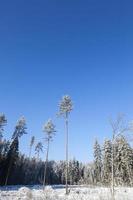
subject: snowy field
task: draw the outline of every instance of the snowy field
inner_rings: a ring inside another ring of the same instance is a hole
[[[0,200],[111,200],[111,195],[110,190],[111,189],[107,188],[80,186],[71,186],[69,195],[67,197],[65,194],[65,190],[63,186],[47,186],[44,192],[40,186],[29,187],[21,186],[11,186],[9,187],[0,187]],[[133,188],[126,188],[120,187],[122,188],[115,188],[115,200],[133,200]]]

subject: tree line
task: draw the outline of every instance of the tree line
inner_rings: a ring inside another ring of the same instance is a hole
[[[11,175],[14,170],[16,173],[17,169],[14,167],[18,166],[16,164],[21,157],[19,156],[21,156],[19,152],[19,140],[22,136],[23,134],[27,134],[26,129],[27,129],[26,124],[25,118],[23,117],[19,119],[16,125],[10,142],[5,140],[3,140],[3,136],[4,126],[5,126],[7,122],[6,118],[4,114],[3,114],[1,115],[0,116],[0,176],[1,174],[0,184],[4,184],[6,185],[10,183]],[[68,159],[68,117],[72,109],[73,105],[70,96],[66,95],[64,96],[63,96],[59,104],[59,111],[58,115],[63,117],[65,121],[66,131],[66,151],[65,172],[65,178],[66,190],[66,194],[68,194],[68,164],[69,166]],[[48,172],[47,172],[49,165],[48,159],[50,143],[56,131],[55,129],[55,125],[53,123],[51,119],[50,118],[43,126],[43,130],[45,134],[46,150],[46,159],[44,165],[43,176],[43,186],[45,189],[46,180]],[[36,145],[35,149],[39,162],[39,152],[43,150],[43,146],[41,142],[40,142]],[[29,155],[29,162],[31,161],[30,156],[31,158],[31,153],[32,147],[34,143],[34,135],[31,139]],[[36,160],[35,163],[36,165]],[[21,167],[22,169],[22,164]]]
[[[27,127],[25,118],[21,117],[18,121],[15,127],[10,142],[3,138],[4,132],[4,128],[7,123],[7,120],[4,114],[0,114],[0,185],[13,185],[20,184],[24,185],[39,184],[43,184],[45,187],[45,184],[66,184],[66,194],[68,191],[68,185],[78,184],[99,185],[103,185],[108,186],[112,185],[112,190],[114,190],[114,186],[118,185],[122,185],[133,186],[133,149],[128,140],[126,134],[132,130],[132,124],[125,125],[122,117],[118,117],[118,118],[115,122],[111,122],[112,132],[112,139],[106,139],[102,145],[99,144],[98,140],[95,141],[94,148],[94,158],[93,162],[86,164],[81,163],[75,159],[71,160],[68,159],[68,140],[66,140],[66,160],[57,162],[48,160],[49,148],[50,142],[57,131],[51,119],[44,124],[43,129],[45,133],[46,151],[46,160],[44,161],[40,159],[40,152],[43,152],[43,146],[42,142],[38,142],[35,146],[35,138],[36,137],[32,136],[29,147],[29,155],[23,155],[19,150],[19,142],[21,137],[25,134],[27,134]],[[66,128],[66,138],[68,138],[68,116],[72,109],[72,104],[71,100],[69,96],[64,96],[61,101],[59,106],[60,110],[60,114],[64,116]],[[35,152],[35,156],[31,158],[31,153],[33,149],[34,146]]]

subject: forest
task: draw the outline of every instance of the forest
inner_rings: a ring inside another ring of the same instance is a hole
[[[22,117],[18,120],[11,137],[11,141],[4,139],[4,127],[7,125],[8,121],[5,115],[1,113],[0,118],[0,185],[28,185],[45,184],[49,185],[56,184],[66,184],[66,169],[67,171],[67,184],[74,185],[82,185],[80,184],[103,186],[110,186],[112,183],[116,186],[133,186],[133,149],[129,140],[126,134],[132,130],[131,124],[125,125],[123,121],[123,117],[119,116],[115,122],[111,122],[112,132],[112,139],[104,139],[102,146],[96,138],[93,148],[93,153],[94,157],[93,162],[89,162],[85,164],[75,159],[71,160],[62,160],[60,161],[48,160],[48,153],[49,141],[50,143],[56,131],[55,126],[51,120],[49,120],[45,123],[43,131],[44,131],[46,136],[45,141],[47,145],[46,157],[45,161],[40,158],[40,153],[43,152],[43,143],[41,142],[36,143],[36,138],[32,135],[29,146],[29,155],[25,155],[20,152],[19,148],[19,144],[22,136],[26,133],[28,138],[27,127],[28,126],[24,117]],[[72,104],[71,100],[69,96],[63,96],[60,106],[60,114],[65,113],[65,121],[67,125],[68,119],[68,115],[72,109]],[[34,151],[34,156],[31,156],[31,151]]]

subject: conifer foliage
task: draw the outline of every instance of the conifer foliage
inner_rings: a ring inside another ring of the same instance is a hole
[[[94,146],[94,171],[96,184],[100,183],[101,182],[102,174],[102,154],[100,145],[96,139]]]
[[[63,116],[65,120],[66,136],[66,140],[65,138],[66,142],[65,140],[66,146],[65,148],[66,152],[66,174],[65,172],[66,180],[66,194],[68,194],[68,166],[69,168],[68,161],[68,117],[73,108],[73,104],[70,96],[68,95],[64,95],[66,96],[63,96],[61,101],[59,105],[59,114]]]

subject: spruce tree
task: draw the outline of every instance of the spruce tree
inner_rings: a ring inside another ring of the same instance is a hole
[[[94,164],[95,178],[96,184],[100,183],[101,182],[102,174],[102,156],[101,149],[100,145],[96,139],[94,146]]]
[[[125,184],[128,185],[132,185],[133,175],[132,167],[133,165],[133,158],[132,149],[128,143],[125,137],[126,136],[121,135],[116,139],[115,150],[115,165],[116,175],[115,180],[116,178],[116,183],[117,185],[121,185]]]
[[[110,185],[111,181],[112,165],[112,145],[111,141],[106,139],[104,142],[103,151],[103,181],[105,185]]]

